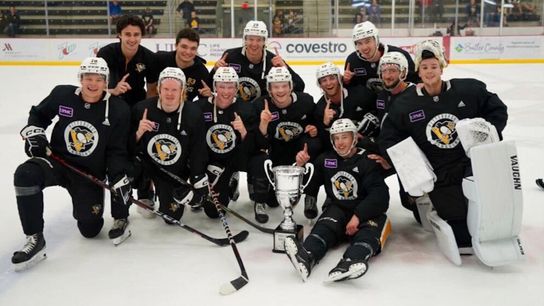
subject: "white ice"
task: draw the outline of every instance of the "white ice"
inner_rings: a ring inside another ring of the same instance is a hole
[[[308,281],[303,283],[285,255],[272,253],[272,235],[259,232],[233,217],[227,219],[233,231],[249,230],[250,237],[238,246],[251,281],[242,290],[229,296],[219,296],[220,285],[239,276],[240,272],[230,246],[220,248],[178,227],[165,225],[160,219],[148,220],[138,215],[135,206],[131,208],[131,238],[115,248],[106,236],[112,221],[107,207],[104,229],[96,239],[85,239],[79,233],[71,213],[71,201],[66,191],[57,187],[45,189],[45,234],[48,258],[30,270],[18,273],[13,271],[10,261],[12,253],[23,245],[24,241],[16,207],[12,175],[17,166],[26,159],[18,132],[25,124],[30,106],[40,102],[56,84],[76,83],[77,67],[0,67],[0,117],[1,169],[0,186],[4,199],[0,209],[0,305],[253,305],[427,305],[544,305],[544,191],[538,190],[534,182],[535,178],[544,176],[543,156],[544,142],[544,64],[521,65],[457,65],[447,68],[445,77],[474,77],[487,83],[489,90],[498,93],[509,109],[509,120],[504,136],[517,142],[521,168],[524,199],[524,212],[521,236],[526,254],[523,261],[508,266],[492,269],[483,265],[474,257],[463,257],[462,267],[453,266],[439,251],[432,234],[424,231],[399,203],[396,180],[388,179],[392,199],[388,213],[393,223],[393,231],[382,254],[370,260],[369,272],[362,279],[329,285],[323,283],[329,270],[337,263],[347,245],[341,245],[330,251],[313,271]],[[225,237],[220,222],[207,219],[203,213],[186,212],[182,221],[215,237]],[[230,206],[252,220],[253,210],[248,199],[244,176],[241,198]],[[309,93],[318,98],[320,93],[315,84],[314,67],[295,67],[304,77]],[[305,234],[309,233],[310,227],[299,204],[295,211],[295,220],[305,225]],[[267,227],[275,227],[281,219],[281,208],[270,209],[271,217]]]

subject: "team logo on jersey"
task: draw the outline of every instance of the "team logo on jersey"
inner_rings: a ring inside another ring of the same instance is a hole
[[[282,141],[288,142],[294,139],[299,135],[301,134],[303,130],[302,126],[298,123],[294,122],[282,122],[277,125],[276,129],[275,138],[279,140],[284,140]]]
[[[97,129],[91,124],[85,121],[74,121],[67,125],[64,132],[64,136],[65,142],[68,152],[75,155],[85,157],[91,155],[96,148],[98,144],[99,139],[99,135]]]
[[[139,73],[143,72],[146,68],[146,65],[143,63],[137,63],[136,66],[136,71],[141,72]]]
[[[197,81],[193,78],[189,78],[191,77],[187,78],[187,92],[193,92],[194,90],[194,86],[196,82]]]
[[[227,153],[233,150],[235,146],[236,136],[233,129],[230,125],[220,124],[216,124],[209,128],[206,135],[206,141],[209,147],[213,152],[221,154]]]
[[[248,77],[240,77],[239,80],[238,97],[242,99],[243,101],[248,102],[253,100],[261,96],[261,89],[257,82],[254,80]]]
[[[96,204],[91,207],[91,212],[93,215],[97,215],[98,216],[102,214],[102,205],[100,204]]]
[[[331,178],[332,188],[333,193],[337,199],[342,200],[350,200],[357,199],[357,193],[358,187],[357,182],[354,176],[347,172],[343,171],[340,171]]]
[[[149,156],[160,165],[168,166],[176,163],[180,157],[182,152],[181,145],[178,139],[171,135],[167,134],[157,134],[150,139],[147,146],[147,151]]]
[[[440,148],[445,149],[450,149],[455,147],[459,144],[460,140],[458,136],[457,132],[455,128],[458,118],[454,115],[445,113],[438,115],[431,119],[427,125],[426,130],[427,140],[432,144]]]

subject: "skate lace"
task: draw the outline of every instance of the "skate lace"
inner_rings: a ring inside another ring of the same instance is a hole
[[[257,214],[266,214],[266,212],[265,205],[262,203],[256,203],[255,210]]]
[[[38,240],[37,234],[33,235],[27,236],[27,241],[24,246],[21,252],[28,253],[29,253],[36,247]]]
[[[124,219],[118,219],[114,220],[113,228],[111,229],[123,229],[126,225],[127,221]]]

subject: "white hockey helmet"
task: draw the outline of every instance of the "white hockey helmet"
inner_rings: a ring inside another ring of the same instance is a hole
[[[79,69],[78,76],[79,81],[84,74],[98,74],[104,76],[106,83],[108,83],[109,77],[109,68],[106,62],[103,58],[95,57],[88,57],[81,62]]]
[[[362,39],[368,38],[369,37],[373,37],[375,40],[377,47],[379,44],[379,34],[378,30],[375,25],[371,22],[370,21],[366,21],[355,25],[352,32],[352,36],[355,47],[356,47],[356,42]]]
[[[323,77],[331,75],[335,75],[338,79],[340,83],[342,78],[341,76],[340,69],[330,61],[319,66],[316,72],[317,85],[320,87],[319,80]]]
[[[284,82],[288,82],[291,89],[293,89],[293,86],[292,77],[289,71],[286,67],[272,67],[269,72],[266,78],[267,82],[267,88],[269,92],[270,90],[270,85],[271,83]]]
[[[381,80],[381,70],[389,65],[396,65],[400,72],[399,80],[403,81],[406,79],[408,72],[408,61],[403,53],[395,51],[391,51],[393,52],[388,52],[383,55],[380,60],[378,70],[378,75]]]
[[[357,142],[357,133],[358,131],[356,126],[351,119],[345,118],[341,118],[334,121],[329,131],[330,135],[330,140],[332,145],[334,149],[339,155],[343,157],[348,155],[355,146]],[[353,135],[353,141],[351,146],[347,153],[341,154],[335,146],[334,142],[333,135],[344,132],[351,132]]]
[[[447,65],[447,63],[444,52],[444,48],[440,42],[436,40],[425,40],[418,43],[415,48],[415,70],[418,71],[420,63],[424,59],[423,56],[424,51],[428,51],[428,52],[432,53],[435,58],[438,59],[440,66],[443,70]]]
[[[243,41],[245,42],[247,36],[256,36],[263,37],[265,41],[268,37],[268,32],[266,24],[263,21],[253,20],[247,23],[244,29],[243,34]]]
[[[180,68],[174,67],[167,67],[159,74],[158,83],[159,90],[162,83],[165,79],[174,79],[180,82],[180,85],[183,91],[184,92],[185,92],[186,84],[186,78],[184,73]]]
[[[230,67],[219,67],[213,77],[213,87],[214,93],[216,90],[216,83],[221,82],[228,82],[235,83],[237,87],[238,86],[239,78],[234,68]]]

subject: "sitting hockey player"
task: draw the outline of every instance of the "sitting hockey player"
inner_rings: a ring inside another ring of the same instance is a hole
[[[385,45],[380,42],[378,30],[374,24],[368,21],[354,25],[352,36],[356,51],[352,53],[347,57],[344,69],[343,82],[346,87],[361,85],[373,90],[377,93],[383,89],[377,71],[380,58],[385,54],[392,51],[400,52],[404,55],[408,61],[408,69],[407,80],[414,83],[419,80],[414,68],[414,63],[408,52],[398,47],[389,45]]]
[[[159,205],[159,211],[180,221],[183,214],[185,201],[189,195],[189,189],[183,187],[166,173],[162,169],[179,176],[185,180],[190,179],[194,189],[194,196],[189,205],[199,207],[209,194],[206,168],[208,157],[205,137],[206,131],[201,111],[195,103],[189,103],[185,101],[186,80],[182,70],[176,67],[167,67],[159,74],[158,88],[159,96],[146,99],[137,103],[133,109],[131,126],[134,154],[139,157],[145,173],[152,179],[158,191]],[[177,201],[173,199],[175,194]]]
[[[436,176],[433,190],[428,194],[438,217],[444,220],[450,226],[455,238],[453,243],[459,248],[471,247],[471,236],[467,227],[467,201],[464,195],[462,185],[463,178],[471,174],[471,164],[461,145],[456,128],[457,121],[466,118],[482,118],[494,126],[499,133],[505,128],[507,119],[507,107],[495,94],[487,91],[485,83],[474,79],[453,79],[444,81],[440,78],[447,64],[441,45],[434,40],[426,40],[416,45],[416,68],[423,83],[423,88],[413,86],[396,98],[383,122],[379,140],[380,148],[384,151],[405,139],[411,137],[415,143],[427,158]],[[410,194],[422,192],[406,189]]]
[[[212,97],[201,99],[196,102],[202,112],[206,130],[205,137],[208,149],[209,161],[207,168],[207,173],[210,183],[210,187],[217,196],[220,203],[227,207],[230,201],[229,192],[229,181],[233,173],[237,171],[247,171],[247,162],[253,138],[253,131],[258,119],[251,104],[247,103],[236,97],[238,86],[238,76],[232,67],[220,67],[214,75],[213,89],[215,93]],[[202,204],[206,214],[212,218],[218,218],[219,214],[212,202],[206,201]]]
[[[339,243],[346,240],[351,241],[338,265],[329,272],[329,281],[340,281],[358,278],[365,274],[368,268],[368,262],[369,258],[380,253],[391,229],[386,213],[388,207],[389,197],[388,188],[375,162],[367,158],[364,150],[355,146],[357,129],[350,119],[345,118],[334,121],[330,130],[331,140],[334,150],[323,153],[314,162],[315,172],[305,191],[305,196],[316,199],[320,186],[324,186],[329,203],[325,208],[307,238],[301,243],[294,236],[290,236],[285,239],[285,249],[288,257],[304,281],[308,278],[314,265],[318,263],[325,255],[327,251]],[[302,166],[311,159],[306,148],[297,154],[297,165]]]
[[[253,189],[255,205],[255,219],[262,224],[268,221],[264,203],[275,208],[278,204],[273,190],[269,190],[269,184],[264,171],[264,163],[266,159],[271,159],[274,166],[294,164],[297,152],[307,143],[310,152],[315,156],[321,151],[321,143],[318,137],[318,133],[313,116],[315,105],[312,96],[306,93],[293,91],[293,83],[288,69],[284,67],[273,67],[267,76],[268,96],[261,97],[253,102],[256,114],[260,114],[260,120],[255,139],[256,145],[259,150],[250,160],[248,171],[249,181],[254,184],[249,190]]]
[[[92,238],[98,235],[104,223],[103,215],[104,195],[103,188],[65,167],[50,156],[49,152],[78,168],[100,179],[104,179],[108,176],[117,195],[127,204],[131,188],[126,175],[127,159],[126,145],[129,131],[129,108],[122,100],[107,93],[109,69],[104,59],[91,57],[82,61],[78,75],[81,86],[63,85],[56,86],[40,104],[31,108],[27,126],[20,132],[25,142],[25,152],[31,158],[18,167],[14,175],[14,184],[18,210],[23,230],[27,237],[27,242],[21,250],[14,253],[12,260],[16,270],[22,270],[30,267],[46,257],[45,248],[43,212],[44,213],[43,189],[50,186],[61,186],[67,189],[72,199],[73,214],[82,237]],[[128,205],[121,207],[112,207],[112,216],[117,220],[124,220],[125,225],[128,214]],[[50,143],[44,131],[56,116],[58,121],[53,128]]]

